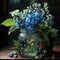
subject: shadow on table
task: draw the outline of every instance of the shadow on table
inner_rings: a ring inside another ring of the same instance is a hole
[[[56,59],[60,59],[60,52],[55,52],[55,57]]]

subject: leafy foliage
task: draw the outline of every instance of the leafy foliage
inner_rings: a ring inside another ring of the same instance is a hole
[[[4,22],[3,22],[0,24],[8,27],[14,25],[13,19],[11,18],[6,19]]]
[[[19,47],[19,42],[16,40],[14,40],[13,43],[15,50],[17,50],[18,52],[19,48],[18,45]]]
[[[41,34],[39,34],[42,39],[43,40],[47,42],[48,42],[49,45],[49,40],[48,35],[49,35],[53,38],[55,38],[57,35],[57,30],[53,28],[52,27],[53,21],[53,17],[50,13],[48,9],[48,5],[46,1],[43,5],[39,3],[38,5],[38,3],[34,3],[34,2],[33,0],[33,4],[28,7],[22,11],[17,10],[10,12],[10,13],[13,18],[13,19],[10,18],[5,20],[5,21],[0,24],[7,26],[11,26],[9,31],[8,34],[9,34],[14,31],[14,30],[18,28],[21,29],[22,28],[26,30],[26,32],[27,30],[29,34],[30,31],[34,31],[37,32],[37,31]]]
[[[20,29],[16,26],[14,25],[12,25],[9,30],[8,33],[8,35],[11,35],[9,34],[17,29]]]

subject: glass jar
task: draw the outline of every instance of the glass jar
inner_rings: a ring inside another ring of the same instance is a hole
[[[20,56],[29,57],[35,57],[37,54],[39,50],[39,45],[40,41],[39,43],[40,39],[38,35],[36,35],[38,34],[33,31],[29,31],[29,32],[24,29],[21,29],[20,32],[18,39],[19,38],[18,40],[19,44],[19,52]]]

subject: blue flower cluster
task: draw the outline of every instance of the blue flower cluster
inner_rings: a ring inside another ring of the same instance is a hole
[[[26,30],[31,31],[29,30],[34,30],[35,26],[39,23],[39,20],[41,22],[42,21],[41,18],[38,8],[35,8],[33,11],[29,9],[28,12],[24,17],[25,19],[22,20],[22,26],[20,23],[18,19],[16,18],[13,19],[15,23],[16,26],[19,27],[24,27]]]
[[[38,7],[36,7],[32,10],[31,8],[27,8],[28,11],[27,14],[24,15],[22,21],[22,23],[20,23],[20,22],[17,18],[13,18],[14,21],[16,26],[22,28],[24,28],[28,31],[34,30],[36,26],[38,23],[43,24],[44,23],[44,19],[46,14],[41,12],[41,10],[40,12]],[[47,24],[50,25],[51,25],[51,21],[49,20],[45,22],[49,23]],[[23,13],[22,12],[22,14],[23,14]]]
[[[25,20],[23,20],[23,25],[25,26],[26,30],[30,31],[28,30],[34,30],[34,29],[36,25],[39,21],[40,19],[40,15],[38,9],[39,8],[35,8],[32,12],[30,9],[25,17]]]
[[[16,26],[19,27],[21,26],[19,20],[18,19],[14,17],[13,20],[14,21]]]

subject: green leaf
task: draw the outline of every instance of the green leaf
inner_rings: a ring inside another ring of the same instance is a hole
[[[18,51],[19,49],[18,45],[19,47],[19,43],[18,40],[14,40],[12,41],[13,43],[14,50]]]
[[[18,27],[14,25],[12,25],[9,30],[8,33],[9,36],[10,34],[10,33],[16,30],[17,28],[18,30]]]
[[[14,22],[12,18],[9,18],[7,19],[0,24],[6,26],[8,26],[6,27],[14,25]]]
[[[56,38],[57,36],[57,34],[58,30],[54,29],[50,29],[48,32],[48,33],[52,38]]]

